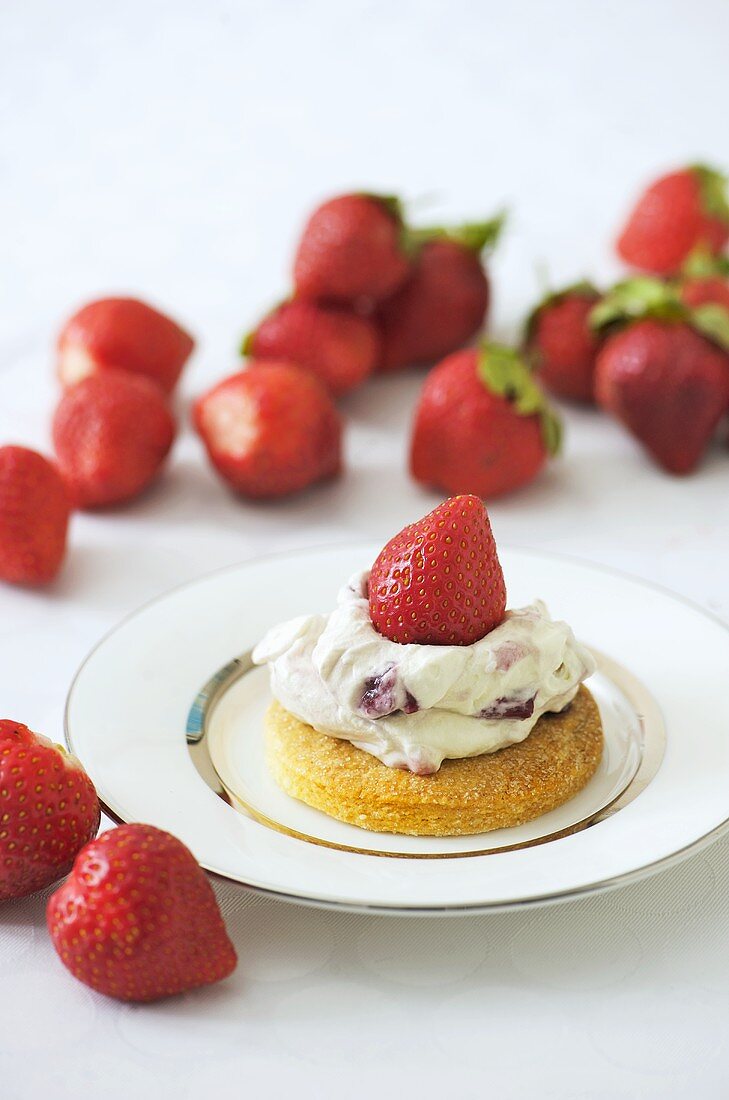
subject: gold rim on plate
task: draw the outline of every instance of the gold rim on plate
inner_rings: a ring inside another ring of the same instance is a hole
[[[209,730],[213,712],[227,691],[254,668],[250,650],[226,664],[211,677],[196,695],[188,715],[186,735],[189,752],[197,771],[211,790],[236,811],[283,835],[318,846],[360,855],[405,859],[452,859],[501,854],[538,846],[566,837],[592,826],[620,811],[642,793],[657,773],[665,752],[665,728],[662,715],[657,703],[642,683],[631,673],[617,662],[598,651],[592,650],[600,673],[606,676],[625,696],[632,706],[640,724],[640,759],[638,767],[621,791],[608,803],[576,822],[560,830],[518,843],[457,852],[395,852],[339,843],[299,831],[275,820],[253,805],[231,786],[217,770],[209,749]]]

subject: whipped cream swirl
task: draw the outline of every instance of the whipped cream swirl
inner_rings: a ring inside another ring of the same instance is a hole
[[[396,643],[380,635],[370,620],[367,593],[368,571],[355,575],[339,594],[337,608],[329,614],[302,616],[271,629],[253,652],[253,663],[270,665],[272,694],[286,710],[324,734],[348,740],[388,765],[427,775],[438,770],[444,758],[463,758],[492,752],[525,739],[543,713],[563,710],[573,699],[582,681],[596,669],[592,655],[577,642],[567,623],[552,621],[542,601],[507,613],[503,622],[478,642],[462,647]]]

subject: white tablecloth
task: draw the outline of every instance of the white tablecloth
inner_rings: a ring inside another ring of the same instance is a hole
[[[729,163],[726,125],[728,7],[718,2],[512,3],[262,3],[127,2],[123,5],[31,0],[2,5],[0,228],[4,271],[0,303],[0,440],[45,446],[53,396],[51,341],[60,319],[84,299],[107,291],[135,291],[169,308],[197,332],[201,346],[183,384],[180,419],[192,395],[233,367],[238,336],[285,289],[287,256],[304,212],[323,194],[357,184],[421,197],[423,217],[475,217],[509,201],[513,226],[494,262],[496,333],[507,337],[536,293],[541,265],[556,283],[592,272],[605,279],[619,272],[608,244],[631,192],[653,169],[699,156]],[[719,1098],[727,1096],[729,846],[721,842],[672,871],[627,889],[565,906],[489,917],[420,920],[329,914],[243,894],[225,885],[218,892],[241,958],[237,974],[224,985],[152,1008],[121,1007],[77,985],[58,965],[44,931],[42,897],[0,909],[0,1095],[6,1100],[40,1096],[193,1097],[225,1092],[249,1097],[430,1096]],[[346,401],[348,474],[338,483],[285,502],[253,506],[234,501],[212,476],[186,426],[165,476],[142,500],[119,512],[76,517],[67,568],[48,593],[0,590],[0,711],[60,739],[64,696],[73,672],[91,645],[125,613],[169,587],[261,551],[390,534],[438,499],[411,484],[405,469],[408,421],[420,378],[381,380]],[[729,453],[717,447],[697,477],[674,481],[652,467],[617,427],[589,411],[569,411],[566,455],[537,484],[491,509],[499,541],[556,549],[630,570],[667,585],[729,619]]]

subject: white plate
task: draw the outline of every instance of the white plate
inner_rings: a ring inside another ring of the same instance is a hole
[[[269,698],[265,671],[248,669],[245,656],[270,625],[294,615],[331,608],[340,582],[373,560],[379,546],[362,544],[274,556],[222,571],[167,594],[125,620],[95,648],[76,676],[67,701],[67,739],[95,782],[105,808],[116,820],[151,822],[180,836],[207,869],[247,886],[301,902],[358,909],[413,913],[488,910],[560,900],[619,884],[659,868],[716,835],[729,819],[729,632],[724,625],[687,602],[637,580],[568,558],[521,550],[501,550],[511,607],[542,597],[555,617],[566,619],[598,656],[599,671],[589,684],[600,706],[606,737],[605,759],[587,788],[563,807],[523,827],[467,838],[407,838],[367,832],[336,821],[283,795],[270,780],[262,754],[262,715]],[[196,731],[207,706],[204,740]],[[221,671],[240,654],[232,675]]]

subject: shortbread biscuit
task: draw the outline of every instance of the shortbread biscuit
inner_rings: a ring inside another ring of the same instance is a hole
[[[385,766],[378,759],[346,741],[321,734],[274,702],[266,713],[267,763],[276,781],[286,793],[335,818],[372,831],[414,835],[441,836],[474,834],[522,824],[560,806],[582,789],[597,769],[604,744],[599,710],[589,691],[582,686],[572,704],[563,713],[542,715],[525,741],[492,753],[459,760],[445,760],[437,773],[425,777]]]

